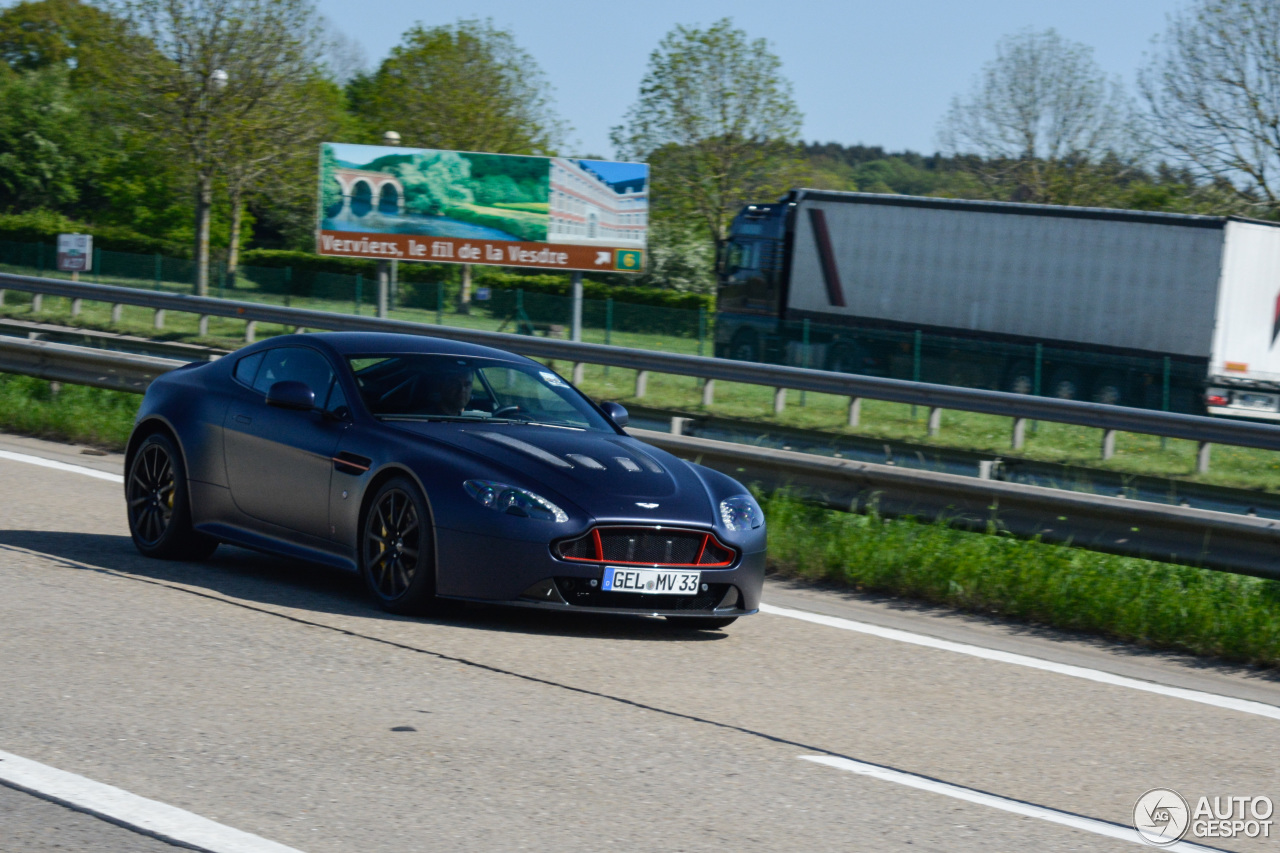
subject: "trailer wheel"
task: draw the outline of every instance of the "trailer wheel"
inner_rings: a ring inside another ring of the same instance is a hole
[[[1126,401],[1125,386],[1121,375],[1113,371],[1103,371],[1094,381],[1090,397],[1093,402],[1112,405],[1124,405]]]
[[[1055,370],[1050,379],[1049,390],[1050,396],[1061,399],[1074,400],[1080,398],[1083,384],[1079,371],[1073,368],[1067,367]]]
[[[1012,393],[1025,394],[1031,394],[1034,390],[1034,369],[1031,363],[1023,361],[1014,364],[1008,371],[1004,384],[1005,390]]]
[[[733,360],[752,362],[758,362],[760,350],[758,336],[754,331],[746,330],[741,330],[734,335],[730,345],[729,358]]]

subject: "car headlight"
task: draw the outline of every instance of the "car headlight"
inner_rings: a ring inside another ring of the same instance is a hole
[[[747,495],[739,495],[723,501],[719,504],[720,517],[726,527],[732,531],[737,531],[760,528],[764,520],[762,512],[751,497]]]
[[[534,518],[562,523],[568,520],[567,514],[560,508],[548,500],[528,490],[503,483],[483,480],[467,480],[463,485],[468,494],[482,505],[493,510],[517,516]]]

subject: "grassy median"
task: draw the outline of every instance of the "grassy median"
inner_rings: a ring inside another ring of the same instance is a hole
[[[1280,583],[1194,568],[1113,556],[1076,548],[953,529],[946,525],[850,514],[817,507],[780,493],[762,499],[769,525],[771,569],[780,575],[810,579],[1136,643],[1141,645],[1268,666],[1280,665]],[[0,430],[122,451],[141,396],[66,384],[57,389],[44,380],[0,374]]]

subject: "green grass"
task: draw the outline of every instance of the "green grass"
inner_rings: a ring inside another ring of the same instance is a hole
[[[782,575],[824,581],[859,590],[872,591],[1165,649],[1265,666],[1280,665],[1280,582],[1111,555],[1006,536],[960,531],[940,522],[930,524],[843,513],[806,504],[782,493],[761,500],[769,524],[769,558],[772,569]]]
[[[137,394],[64,384],[56,389],[53,383],[31,377],[0,374],[0,430],[119,451],[124,449],[142,397]]]
[[[769,526],[771,568],[778,573],[1098,635],[1150,646],[1269,666],[1280,664],[1280,583],[1105,554],[1000,535],[964,532],[947,526],[842,513],[805,504],[783,493],[762,499]],[[53,383],[33,378],[0,374],[0,430],[123,451],[141,398],[133,394],[63,384],[55,393]]]

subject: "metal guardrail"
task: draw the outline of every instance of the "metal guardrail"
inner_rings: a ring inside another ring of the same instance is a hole
[[[874,509],[888,516],[945,517],[956,525],[981,530],[992,524],[1013,534],[1118,554],[1280,579],[1280,521],[926,471],[640,430],[630,430],[632,435],[681,457],[690,459],[766,489],[788,487],[799,495],[845,511]],[[54,343],[0,338],[0,371],[22,373],[54,380],[140,392],[154,377],[187,363],[170,359],[111,352]]]
[[[302,329],[391,332],[431,336],[492,346],[532,357],[636,369],[638,397],[649,372],[697,377],[711,385],[716,380],[776,388],[779,400],[786,389],[845,396],[851,399],[851,414],[859,400],[867,398],[929,407],[931,424],[935,424],[938,411],[952,409],[1014,418],[1014,447],[1021,447],[1021,434],[1027,420],[1041,420],[1102,429],[1104,457],[1109,458],[1116,432],[1142,433],[1200,442],[1200,470],[1207,470],[1209,445],[1216,443],[1280,451],[1280,426],[1002,392],[720,359],[434,325],[277,306],[5,274],[0,274],[0,294],[6,289],[78,299],[245,320],[249,324],[264,322]]]

